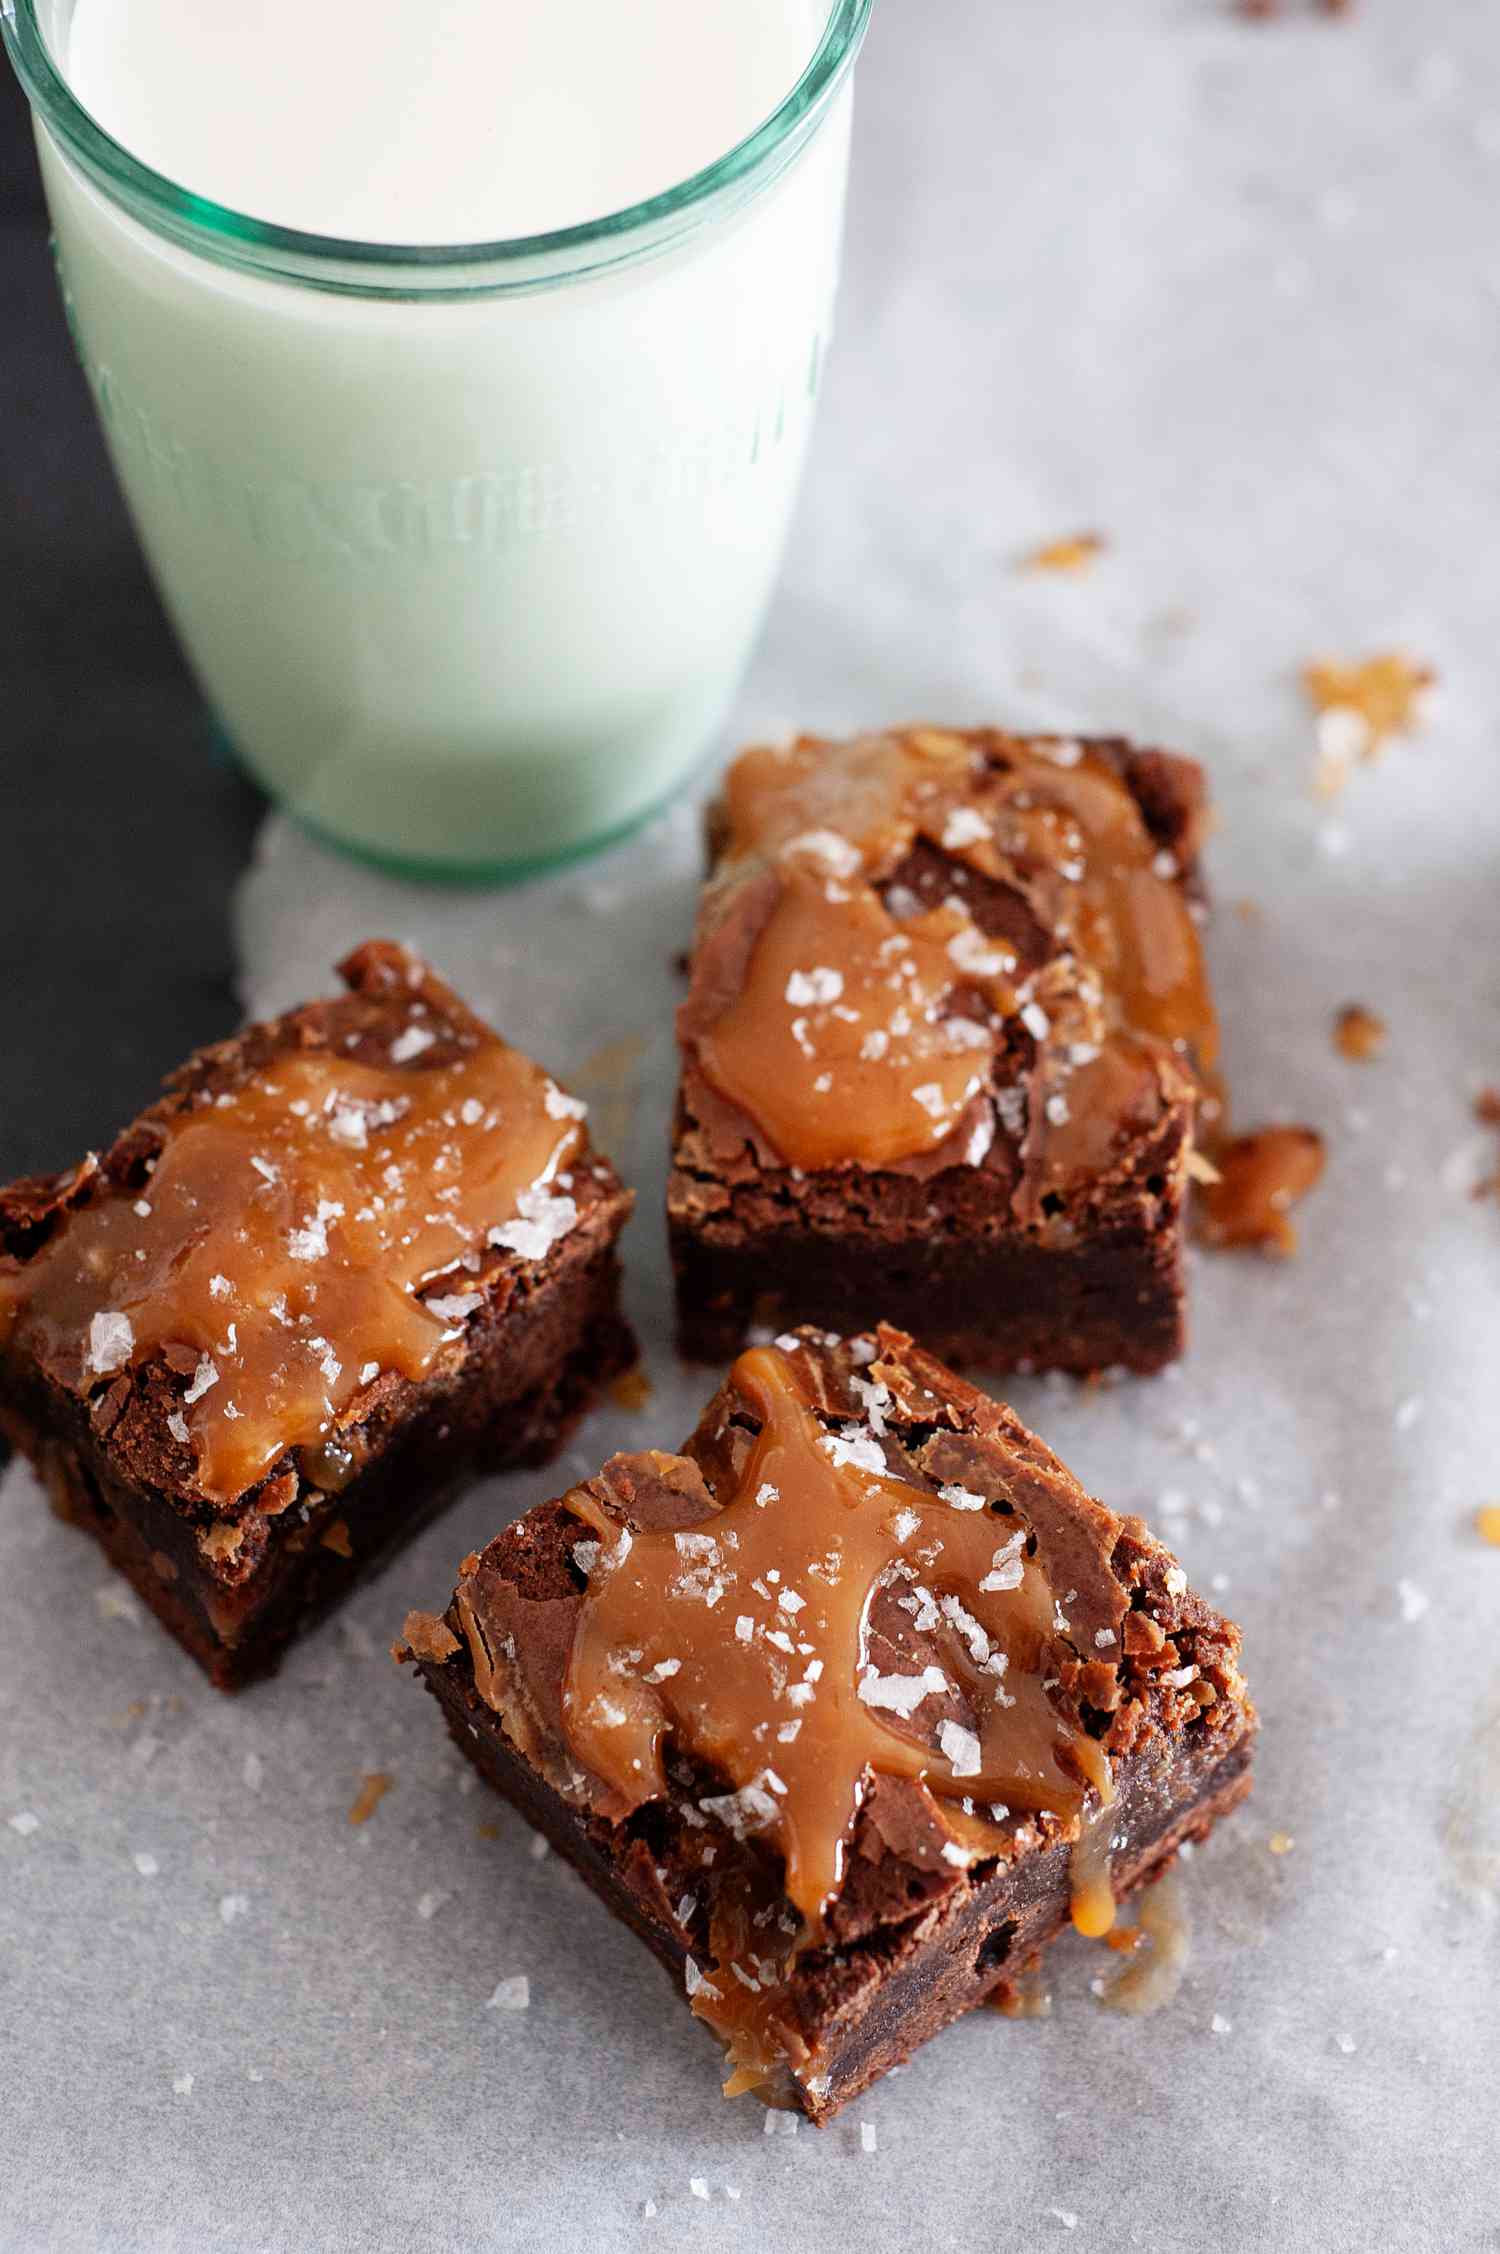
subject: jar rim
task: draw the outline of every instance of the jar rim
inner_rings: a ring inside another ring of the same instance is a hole
[[[770,182],[815,130],[860,49],[873,0],[832,0],[819,43],[790,91],[770,116],[716,160],[660,193],[583,223],[529,235],[466,243],[396,244],[329,236],[256,219],[192,192],[137,158],[98,123],[73,93],[46,44],[35,0],[0,0],[0,34],[34,111],[57,143],[94,184],[154,231],[217,262],[318,288],[371,297],[464,296],[553,287],[658,252]]]

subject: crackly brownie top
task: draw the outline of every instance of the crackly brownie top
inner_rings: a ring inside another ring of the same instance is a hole
[[[772,1162],[801,1168],[982,1165],[999,1131],[1021,1151],[1019,1211],[1034,1219],[1045,1194],[1097,1176],[1215,1061],[1217,1035],[1188,884],[1202,822],[1201,775],[1190,763],[1108,742],[920,730],[746,751],[730,769],[721,810],[720,858],[704,902],[681,1032],[700,1111],[729,1106]]]
[[[704,1972],[689,1976],[695,2009],[725,2036],[746,2086],[787,2063],[805,2068],[790,1987],[797,1958],[938,1895],[975,1865],[1010,1859],[1039,1838],[1073,1839],[1074,1921],[1097,1934],[1112,1922],[1108,1830],[1116,1758],[1240,1699],[1234,1632],[1186,1592],[1182,1573],[1142,1529],[1097,1505],[1025,1427],[884,1326],[876,1336],[842,1341],[806,1330],[742,1355],[682,1455],[627,1455],[466,1562],[447,1624],[412,1616],[406,1651],[439,1664],[465,1643],[477,1688],[525,1757],[578,1809],[619,1826],[652,1802],[676,1808],[712,1899]],[[871,1874],[889,1855],[905,1874],[888,1902]]]
[[[82,1395],[152,1359],[176,1372],[178,1397],[166,1417],[172,1439],[191,1455],[199,1492],[227,1504],[262,1477],[287,1449],[317,1446],[355,1394],[387,1372],[421,1379],[481,1300],[477,1285],[498,1259],[538,1260],[578,1219],[571,1168],[587,1150],[582,1105],[474,1016],[414,955],[390,943],[369,942],[340,966],[349,993],[257,1028],[193,1060],[167,1097],[124,1139],[126,1164],[114,1175],[90,1161],[28,1213],[25,1195],[11,1192],[6,1217],[17,1254],[0,1257],[0,1351],[30,1355],[55,1382]]]

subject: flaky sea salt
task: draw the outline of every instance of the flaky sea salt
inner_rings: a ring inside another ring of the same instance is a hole
[[[830,966],[816,966],[809,970],[792,970],[785,991],[785,1001],[796,1007],[827,1005],[837,1001],[844,991],[843,973]]]
[[[588,1106],[584,1101],[567,1093],[550,1080],[546,1084],[544,1097],[545,1107],[549,1116],[558,1119],[583,1120],[587,1115]]]
[[[986,1498],[957,1484],[950,1484],[938,1488],[939,1499],[956,1510],[977,1511],[986,1508]]]
[[[418,1917],[425,1922],[430,1922],[435,1916],[438,1910],[449,1897],[447,1893],[441,1890],[427,1890],[419,1897],[416,1907]]]
[[[141,1850],[134,1853],[132,1859],[135,1869],[140,1876],[148,1878],[158,1875],[160,1866],[156,1857],[148,1851]]]
[[[858,1681],[858,1695],[863,1703],[873,1708],[892,1711],[907,1719],[928,1695],[944,1695],[950,1688],[947,1678],[936,1665],[928,1665],[919,1674],[907,1675],[894,1674],[882,1675],[872,1666],[866,1666]]]
[[[939,1747],[955,1776],[977,1775],[982,1767],[980,1742],[976,1734],[949,1718],[941,1724],[938,1731]]]
[[[125,1366],[129,1360],[134,1344],[133,1328],[128,1317],[121,1313],[106,1311],[94,1315],[90,1323],[85,1368],[99,1374],[110,1374]]]
[[[977,809],[959,805],[950,811],[945,822],[941,840],[944,850],[952,852],[980,842],[992,835],[992,826]]]
[[[1402,1620],[1408,1624],[1415,1623],[1426,1614],[1430,1606],[1430,1599],[1424,1591],[1409,1579],[1403,1578],[1396,1583],[1396,1592]]]
[[[21,1810],[7,1818],[9,1827],[23,1838],[32,1836],[40,1827],[40,1818],[31,1810]]]
[[[226,1927],[249,1914],[250,1904],[248,1895],[239,1892],[227,1894],[222,1897],[219,1904],[219,1913],[221,1921]]]
[[[861,867],[861,853],[850,841],[838,833],[827,829],[817,829],[803,832],[789,840],[782,848],[783,856],[803,854],[819,860],[836,877],[849,878]]]
[[[529,1979],[525,1974],[504,1978],[498,1982],[485,2007],[515,2012],[527,2010],[530,2002]]]
[[[837,1468],[853,1467],[877,1475],[885,1473],[887,1468],[884,1456],[873,1434],[863,1428],[854,1428],[838,1434],[824,1434],[820,1436],[820,1444]]]
[[[571,1197],[553,1195],[542,1183],[521,1190],[517,1198],[518,1218],[489,1231],[489,1244],[516,1252],[522,1259],[539,1260],[578,1222],[578,1207]]]
[[[861,2124],[860,2131],[861,2150],[866,2153],[874,2153],[878,2148],[878,2138],[876,2125],[872,2122],[866,2121]]]
[[[389,1053],[391,1062],[399,1065],[412,1061],[434,1045],[437,1036],[432,1030],[419,1024],[410,1024],[393,1042]]]
[[[192,1381],[182,1397],[185,1405],[192,1405],[220,1381],[220,1372],[208,1354],[202,1354],[199,1360]]]

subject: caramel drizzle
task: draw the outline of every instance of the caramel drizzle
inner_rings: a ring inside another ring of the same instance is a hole
[[[734,1495],[691,1531],[629,1531],[588,1488],[573,1491],[567,1507],[599,1537],[564,1684],[562,1715],[571,1753],[604,1785],[615,1820],[668,1791],[663,1758],[670,1745],[723,1774],[727,1787],[700,1804],[742,1838],[763,1838],[782,1858],[781,1889],[796,1918],[779,1923],[777,1891],[719,1890],[714,1919],[715,1974],[694,1992],[694,2008],[731,2040],[731,2057],[753,2081],[799,2050],[784,2014],[784,1982],[792,1957],[816,1939],[841,1882],[856,1817],[871,1773],[916,1780],[943,1810],[946,1858],[957,1867],[1011,1851],[1004,1821],[1011,1812],[1081,1819],[1090,1787],[1112,1794],[1107,1756],[1055,1708],[1044,1679],[1054,1640],[1054,1597],[1015,1520],[954,1490],[934,1494],[881,1467],[880,1443],[869,1429],[827,1433],[793,1361],[776,1348],[742,1354],[730,1382],[761,1426]],[[891,1586],[942,1659],[932,1681],[874,1674],[865,1644],[876,1589]],[[893,1726],[892,1699],[919,1716],[923,1699],[958,1692],[967,1721],[943,1721],[932,1745]],[[1099,1885],[1108,1890],[1107,1835],[1101,1853],[1079,1863],[1080,1915],[1087,1931],[1103,1929]]]
[[[1120,1124],[1155,1116],[1163,1056],[1207,1078],[1219,1046],[1196,927],[1174,863],[1156,848],[1132,792],[1111,766],[1084,746],[920,732],[833,745],[813,741],[741,755],[727,781],[729,881],[756,857],[776,867],[780,891],[754,944],[740,990],[698,1036],[699,1061],[710,1084],[751,1119],[790,1165],[891,1164],[956,1140],[952,1162],[982,1160],[994,1129],[983,1103],[1007,1020],[1016,1020],[1037,1063],[1027,1119],[1007,1122],[1027,1142],[1033,1218],[1042,1191],[1107,1163]],[[1022,967],[1012,946],[981,931],[965,895],[965,870],[1008,888],[1049,940],[1046,960]],[[890,877],[919,837],[951,858],[955,889],[934,911],[903,899]]]
[[[536,1065],[494,1037],[465,1037],[467,1052],[442,1065],[381,1066],[321,1052],[285,1056],[231,1095],[168,1119],[163,1148],[140,1195],[100,1194],[70,1212],[34,1259],[0,1278],[0,1348],[23,1347],[61,1381],[87,1388],[160,1352],[180,1375],[183,1390],[168,1427],[192,1452],[198,1485],[212,1501],[227,1504],[264,1476],[287,1448],[318,1446],[355,1395],[386,1370],[420,1380],[480,1301],[474,1285],[499,1235],[533,1249],[576,1217],[565,1169],[583,1144],[576,1102],[561,1095]],[[394,1037],[395,1057],[432,1047],[436,1036],[416,1017]],[[449,1275],[450,1291],[417,1295]]]

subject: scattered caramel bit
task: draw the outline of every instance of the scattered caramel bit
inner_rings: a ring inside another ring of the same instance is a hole
[[[460,1648],[458,1640],[441,1617],[418,1610],[410,1610],[405,1617],[401,1638],[393,1648],[393,1656],[400,1660],[415,1658],[425,1659],[434,1664],[442,1664]]]
[[[1084,532],[1047,543],[1034,550],[1026,557],[1023,568],[1029,571],[1062,574],[1078,574],[1088,570],[1105,550],[1106,542],[1099,533]]]
[[[1475,1514],[1475,1527],[1482,1539],[1493,1546],[1500,1547],[1500,1505],[1491,1504],[1479,1508]]]
[[[650,1403],[653,1391],[650,1379],[643,1365],[637,1364],[634,1368],[616,1377],[611,1384],[611,1396],[621,1408],[631,1412],[640,1412]]]
[[[1352,1061],[1372,1061],[1381,1054],[1385,1046],[1387,1031],[1386,1023],[1379,1015],[1360,1004],[1350,1003],[1341,1008],[1336,1015],[1334,1038],[1338,1052]]]
[[[1316,786],[1321,796],[1337,795],[1355,761],[1375,759],[1391,736],[1413,732],[1423,720],[1428,695],[1437,680],[1433,669],[1395,651],[1348,663],[1330,660],[1312,660],[1302,668],[1302,686],[1318,718],[1319,763]]]
[[[490,1841],[498,1839],[500,1834],[498,1825],[488,1819],[480,1822],[476,1825],[476,1833],[480,1839]]]
[[[323,1531],[320,1537],[321,1544],[346,1559],[352,1559],[353,1552],[346,1522],[341,1519],[334,1519]]]
[[[1249,897],[1244,897],[1233,902],[1233,911],[1239,920],[1248,924],[1258,924],[1264,921],[1264,911],[1260,903]]]
[[[361,1826],[367,1821],[390,1788],[394,1780],[387,1772],[372,1772],[363,1775],[358,1793],[348,1812],[348,1823],[353,1826]]]
[[[1293,1836],[1283,1831],[1278,1831],[1269,1837],[1268,1846],[1271,1853],[1278,1856],[1284,1856],[1294,1848],[1295,1842]]]
[[[1270,1126],[1235,1138],[1216,1150],[1215,1159],[1222,1179],[1204,1187],[1201,1197],[1201,1233],[1205,1242],[1217,1248],[1254,1248],[1286,1258],[1295,1251],[1297,1239],[1287,1213],[1315,1185],[1323,1174],[1325,1159],[1323,1138],[1306,1126]]]

